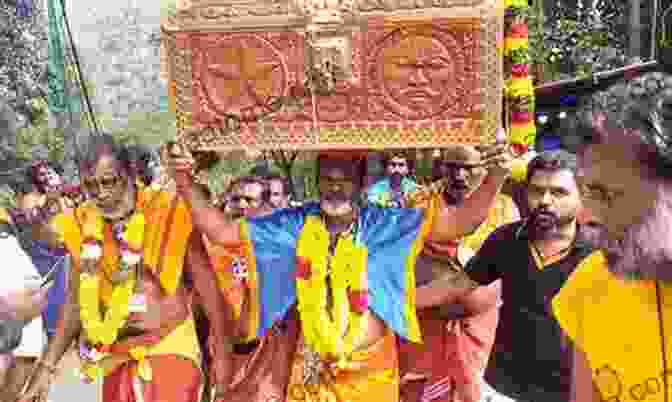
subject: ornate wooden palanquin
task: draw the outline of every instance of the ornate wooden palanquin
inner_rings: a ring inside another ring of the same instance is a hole
[[[369,148],[425,148],[457,143],[491,143],[501,122],[503,87],[502,46],[504,3],[500,0],[356,0],[347,4],[344,0],[194,0],[181,2],[176,14],[163,22],[162,35],[171,93],[177,114],[178,139],[194,150]],[[307,91],[306,77],[311,71],[325,65],[332,66],[334,85],[327,90]],[[287,99],[301,99],[290,107],[278,107]]]

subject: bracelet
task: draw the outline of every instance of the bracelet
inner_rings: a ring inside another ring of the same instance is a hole
[[[49,363],[41,359],[37,361],[38,366],[46,368],[51,375],[55,374],[59,371],[58,370],[57,366],[51,363]]]

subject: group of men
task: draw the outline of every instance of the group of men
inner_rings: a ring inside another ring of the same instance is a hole
[[[45,351],[36,363],[22,397],[26,401],[44,392],[61,359],[73,342],[78,343],[85,376],[103,376],[103,402],[198,402],[204,390],[217,401],[297,402],[428,401],[478,401],[482,396],[482,378],[499,392],[519,401],[668,401],[669,316],[672,208],[670,193],[672,160],[672,98],[664,88],[644,95],[625,94],[616,107],[587,109],[579,134],[587,141],[574,152],[556,151],[540,153],[529,163],[525,180],[524,216],[501,190],[509,175],[511,156],[505,146],[455,146],[442,150],[436,165],[438,183],[423,187],[413,181],[413,161],[407,154],[390,152],[385,160],[388,177],[368,188],[364,187],[367,154],[357,151],[322,151],[318,158],[319,201],[287,208],[287,184],[277,177],[248,176],[233,182],[223,203],[213,203],[208,190],[195,183],[192,157],[175,146],[164,149],[164,165],[176,184],[175,194],[138,181],[137,161],[109,135],[91,136],[80,147],[80,182],[89,200],[40,222],[46,245],[70,256],[72,265],[58,323]],[[586,225],[578,219],[586,205],[599,225],[586,235]]]

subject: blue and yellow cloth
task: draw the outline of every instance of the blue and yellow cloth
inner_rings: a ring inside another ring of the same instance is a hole
[[[370,309],[388,325],[394,332],[410,341],[420,342],[420,334],[415,308],[415,261],[429,233],[434,212],[417,209],[385,209],[369,206],[360,210],[356,240],[368,248],[368,278]],[[298,208],[280,210],[270,215],[243,220],[241,224],[242,237],[253,250],[249,263],[249,284],[251,289],[249,333],[261,337],[277,322],[283,320],[297,299],[295,279],[296,244],[307,216],[320,215],[319,203],[311,203]]]

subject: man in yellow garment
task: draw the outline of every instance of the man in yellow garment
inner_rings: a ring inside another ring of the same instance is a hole
[[[200,351],[191,309],[191,295],[184,281],[184,275],[190,273],[194,287],[205,307],[217,339],[217,387],[222,392],[230,383],[230,342],[227,327],[232,320],[230,312],[220,293],[199,233],[192,233],[191,213],[184,201],[176,195],[142,186],[137,179],[137,160],[109,134],[87,137],[81,145],[80,174],[83,189],[88,193],[90,200],[72,211],[55,217],[53,227],[72,257],[73,265],[67,301],[56,333],[36,367],[23,398],[29,400],[36,395],[56,368],[64,353],[74,340],[79,336],[83,375],[89,380],[103,376],[103,402],[197,402],[201,391]]]
[[[279,371],[272,399],[255,399],[254,402],[276,400],[294,402],[368,402],[373,398],[393,402],[398,400],[398,364],[395,334],[412,341],[420,341],[414,303],[415,288],[414,263],[428,237],[438,241],[457,238],[472,231],[486,218],[487,210],[508,174],[509,157],[500,146],[488,150],[486,157],[491,163],[491,169],[479,191],[459,208],[442,210],[388,209],[360,205],[357,201],[362,188],[365,157],[361,152],[322,152],[318,158],[320,201],[297,208],[281,210],[267,216],[246,219],[241,223],[227,221],[220,212],[213,208],[189,176],[191,162],[188,155],[174,153],[167,163],[175,170],[178,189],[191,203],[195,225],[213,241],[222,244],[243,244],[252,249],[249,271],[249,311],[245,318],[248,336],[261,337],[276,329],[296,345],[272,366]],[[250,401],[243,387],[219,396],[218,401]]]
[[[579,153],[583,169],[582,186],[584,202],[604,229],[598,240],[601,251],[593,255],[578,267],[553,302],[555,315],[563,328],[576,345],[573,400],[577,402],[596,401],[637,401],[666,402],[671,400],[672,332],[672,100],[669,83],[672,76],[658,73],[649,73],[597,95],[603,102],[592,102],[585,111],[581,129],[576,131],[584,142]]]

